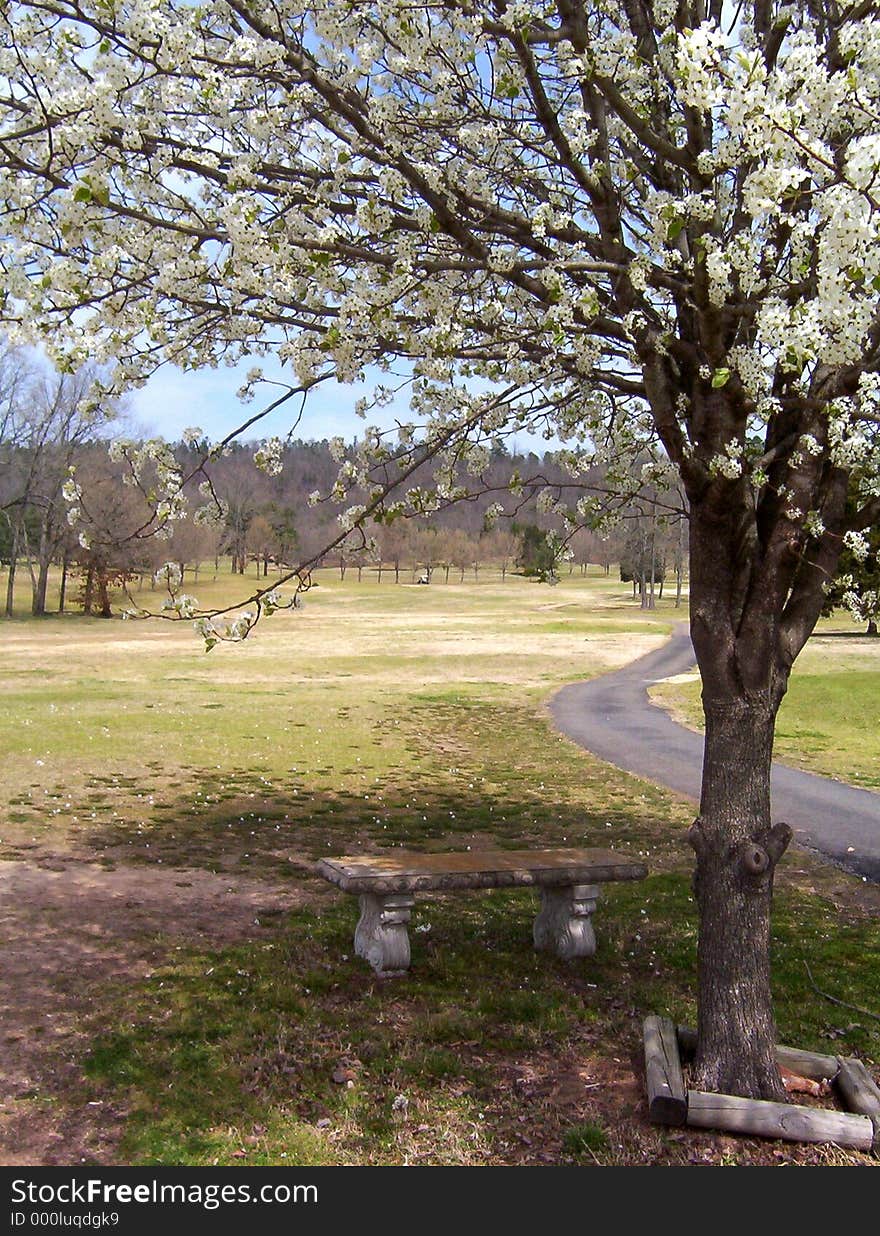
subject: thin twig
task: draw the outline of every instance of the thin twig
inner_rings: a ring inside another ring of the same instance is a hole
[[[850,1010],[878,1021],[880,1021],[880,1015],[864,1008],[843,1001],[820,990],[815,983],[808,963],[804,960],[804,966],[809,978],[813,990],[820,996],[836,1005]]]

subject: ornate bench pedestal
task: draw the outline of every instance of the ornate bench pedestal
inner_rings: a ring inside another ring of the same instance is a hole
[[[360,897],[361,913],[355,935],[355,950],[382,977],[405,973],[410,963],[410,944],[407,930],[416,893],[431,891],[447,892],[531,886],[541,890],[542,902],[533,930],[535,948],[567,959],[591,956],[597,948],[592,921],[601,882],[644,879],[648,872],[645,865],[609,850],[591,849],[538,850],[430,853],[392,850],[377,856],[350,856],[321,860],[316,872],[344,891]]]
[[[600,889],[595,885],[558,886],[541,888],[541,909],[535,920],[533,934],[535,948],[539,951],[552,953],[563,959],[591,956],[596,952],[596,941],[592,921]]]
[[[368,961],[377,973],[384,976],[393,976],[405,973],[410,964],[410,946],[407,928],[410,920],[414,899],[407,893],[385,895],[360,894],[361,915],[355,932],[354,945],[356,954]]]

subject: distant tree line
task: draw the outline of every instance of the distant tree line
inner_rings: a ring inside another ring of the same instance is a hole
[[[138,578],[142,584],[167,560],[196,575],[209,562],[217,572],[226,559],[235,574],[251,570],[263,577],[306,561],[361,579],[452,582],[478,578],[488,564],[506,577],[513,570],[550,582],[594,562],[607,572],[615,562],[645,608],[653,605],[670,570],[676,574],[680,598],[683,569],[683,525],[672,501],[657,507],[655,493],[642,487],[639,496],[620,507],[616,526],[603,532],[565,522],[559,511],[574,508],[584,492],[553,453],[511,453],[498,443],[467,501],[452,502],[429,515],[370,526],[366,543],[344,543],[327,554],[321,551],[338,533],[341,506],[330,498],[339,467],[338,444],[325,441],[290,441],[281,452],[281,470],[271,476],[254,468],[255,443],[234,445],[212,464],[212,484],[224,510],[219,525],[196,521],[191,513],[203,503],[192,481],[188,514],[169,525],[166,539],[140,535],[150,523],[150,497],[132,482],[124,459],[108,454],[108,439],[125,427],[125,406],[93,400],[93,373],[52,374],[20,351],[0,348],[0,560],[7,568],[3,610],[11,617],[15,590],[23,572],[30,586],[32,614],[47,613],[47,586],[51,567],[60,570],[59,612],[75,604],[87,613],[110,617],[113,590]],[[186,472],[194,469],[206,445],[191,441],[171,446],[173,461]],[[534,494],[551,485],[559,501],[549,509],[539,504]],[[514,495],[508,490],[512,473],[524,478]],[[602,475],[597,469],[586,486],[601,489]]]
[[[225,514],[218,526],[195,521],[190,514],[173,522],[165,539],[138,535],[150,520],[149,498],[127,480],[125,463],[108,455],[108,439],[125,425],[125,406],[92,402],[92,373],[52,374],[15,349],[0,349],[0,561],[7,569],[1,610],[11,617],[15,591],[23,573],[30,588],[32,615],[47,613],[49,569],[59,570],[58,612],[76,606],[88,614],[111,617],[113,590],[136,579],[143,585],[165,561],[196,577],[208,562],[218,573],[224,560],[239,575],[251,570],[263,577],[309,559],[346,577],[415,582],[479,580],[481,568],[492,565],[505,578],[513,569],[547,583],[596,563],[608,573],[614,563],[642,607],[652,609],[672,578],[678,606],[686,573],[686,533],[682,496],[642,484],[618,510],[615,524],[603,531],[567,524],[556,509],[540,509],[532,490],[554,486],[561,506],[574,507],[579,495],[553,452],[511,454],[500,445],[493,451],[472,497],[425,516],[371,526],[366,544],[344,543],[325,555],[321,551],[337,534],[340,505],[327,497],[312,505],[309,494],[330,495],[339,468],[338,450],[327,441],[292,441],[282,450],[282,471],[270,476],[253,468],[254,443],[237,444],[212,464],[212,480]],[[826,614],[843,604],[875,634],[880,616],[880,529],[870,531],[868,555],[845,549],[839,576],[827,590]],[[186,471],[196,464],[204,443],[175,443],[172,456]],[[526,481],[515,497],[506,491],[512,473],[537,480],[532,488]],[[68,490],[72,468],[79,489],[89,497],[79,506]],[[191,510],[202,503],[192,484]]]
[[[345,544],[324,555],[320,551],[337,535],[340,505],[327,498],[310,505],[309,494],[330,494],[338,471],[338,452],[328,441],[288,443],[282,454],[283,469],[275,476],[254,469],[254,443],[234,446],[212,465],[212,482],[225,514],[218,526],[195,521],[190,513],[172,523],[165,539],[140,535],[150,520],[149,500],[128,476],[125,461],[108,454],[108,439],[125,427],[125,407],[92,402],[92,374],[51,375],[20,352],[0,349],[0,561],[7,569],[2,608],[8,617],[23,573],[30,585],[32,614],[47,613],[49,568],[60,569],[59,613],[73,605],[92,615],[110,617],[113,590],[136,579],[143,583],[167,560],[196,575],[209,562],[217,572],[226,559],[235,574],[252,570],[262,576],[313,558],[317,565],[378,580],[479,580],[481,569],[490,564],[505,578],[514,569],[543,580],[598,562],[607,572],[624,550],[626,520],[611,534],[564,526],[557,512],[540,511],[528,484],[498,512],[498,497],[513,472],[557,486],[560,499],[573,504],[579,496],[551,452],[512,454],[500,447],[493,451],[475,496],[426,516],[370,526],[367,544]],[[186,471],[197,462],[204,443],[175,443],[173,458]],[[202,504],[193,482],[190,510]]]

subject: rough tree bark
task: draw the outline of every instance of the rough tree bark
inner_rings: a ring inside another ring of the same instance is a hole
[[[694,884],[700,919],[698,958],[699,1018],[696,1088],[786,1101],[774,1056],[775,1032],[770,984],[770,922],[774,870],[791,837],[788,825],[770,823],[770,770],[776,712],[762,702],[742,698],[725,700],[705,699],[706,735],[700,814],[688,834],[697,858]]]
[[[706,727],[700,813],[688,835],[696,854],[695,889],[700,921],[698,957],[698,1046],[695,1081],[697,1089],[786,1101],[773,1052],[776,1037],[770,985],[770,915],[775,869],[793,834],[787,824],[771,821],[770,772],[777,712],[787,689],[792,664],[813,628],[822,604],[821,582],[835,565],[818,552],[812,557],[799,555],[783,521],[760,522],[746,488],[735,482],[691,494],[690,535],[691,632],[703,684],[703,705]],[[829,521],[842,515],[846,487],[836,475],[828,482],[825,507]]]
[[[786,826],[771,823],[770,772],[776,714],[787,687],[788,671],[778,658],[777,624],[757,619],[756,608],[770,602],[767,590],[756,596],[753,584],[760,551],[747,496],[735,486],[702,492],[691,505],[690,536],[691,633],[702,679],[705,738],[700,814],[687,836],[696,853],[694,884],[700,923],[698,954],[698,1045],[695,1082],[698,1089],[785,1101],[785,1094],[774,1058],[775,1029],[770,984],[770,918],[774,870],[792,834]]]

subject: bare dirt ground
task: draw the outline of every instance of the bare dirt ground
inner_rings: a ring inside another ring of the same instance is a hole
[[[214,946],[247,940],[260,931],[260,914],[276,914],[300,903],[295,891],[237,875],[235,879],[196,869],[107,868],[75,858],[42,852],[29,861],[0,862],[0,932],[5,943],[2,966],[0,1089],[0,1165],[72,1165],[81,1161],[112,1163],[123,1113],[102,1102],[74,1105],[65,1100],[68,1091],[81,1083],[82,1057],[90,1011],[105,990],[145,977],[179,945],[209,941]]]

